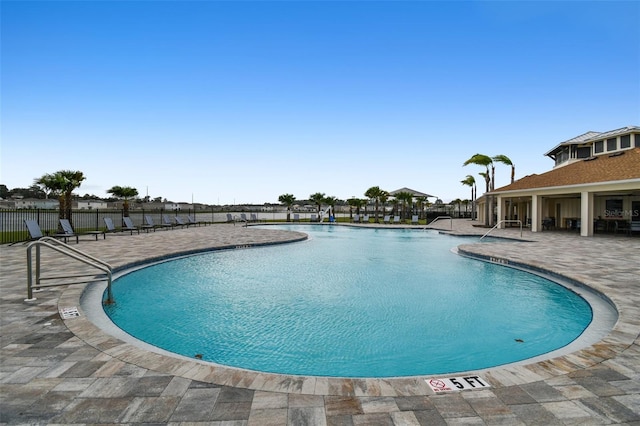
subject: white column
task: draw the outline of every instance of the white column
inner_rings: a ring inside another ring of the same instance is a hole
[[[504,209],[504,198],[501,196],[497,196],[497,201],[496,199],[497,207],[497,222],[495,223],[499,223],[502,219],[502,217]],[[504,228],[506,224],[502,223],[501,223],[499,227],[500,228]]]
[[[593,236],[594,205],[594,194],[590,192],[583,191],[581,194],[581,223],[580,236]]]
[[[531,205],[531,232],[539,232],[542,225],[542,197],[538,195],[533,195]]]

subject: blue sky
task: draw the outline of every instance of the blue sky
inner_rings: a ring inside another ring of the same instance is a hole
[[[275,202],[285,192],[304,200],[317,191],[340,198],[361,197],[371,185],[390,191],[406,186],[446,200],[470,198],[470,189],[460,183],[469,173],[477,178],[479,194],[484,188],[480,166],[461,166],[472,154],[506,155],[516,164],[516,178],[550,170],[554,163],[543,154],[560,142],[591,130],[606,131],[640,123],[640,3],[635,1],[560,2],[472,1],[322,1],[108,1],[1,1],[1,182],[10,188],[30,186],[37,177],[63,169],[82,170],[87,178],[77,193],[104,196],[112,185],[136,187],[140,194],[177,201],[228,204]],[[510,168],[496,165],[496,188],[509,183]]]

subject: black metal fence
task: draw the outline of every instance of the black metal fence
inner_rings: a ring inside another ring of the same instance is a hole
[[[57,233],[59,225],[59,211],[55,209],[1,209],[0,214],[0,244],[25,241],[30,238],[24,220],[36,220],[44,234]],[[121,226],[124,214],[123,210],[105,209],[92,209],[90,210],[73,210],[71,220],[74,231],[79,234],[90,231],[102,231],[106,229],[104,217],[111,218],[116,226]],[[155,224],[162,224],[162,215],[166,214],[172,219],[177,215],[184,217],[191,215],[196,221],[209,222],[215,222],[216,215],[214,211],[192,210],[182,210],[178,212],[171,210],[136,210],[129,210],[129,215],[136,226],[143,225],[145,215],[150,215]]]

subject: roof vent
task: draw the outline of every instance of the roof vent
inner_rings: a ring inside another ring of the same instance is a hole
[[[586,161],[584,162],[589,161],[595,160],[599,157],[595,156],[591,156],[591,157],[586,158],[582,161]]]
[[[609,155],[609,157],[615,157],[625,154],[625,151],[618,151],[620,152],[616,152]]]

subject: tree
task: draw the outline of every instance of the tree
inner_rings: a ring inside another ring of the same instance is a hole
[[[421,212],[423,216],[427,219],[425,209],[429,207],[431,203],[429,202],[428,197],[424,196],[419,196],[421,197],[417,197],[416,201],[417,201],[419,211]]]
[[[475,209],[476,189],[476,185],[475,178],[471,175],[467,175],[465,179],[461,181],[462,184],[471,187],[471,204],[472,220],[476,219],[475,218]]]
[[[401,212],[402,219],[404,219],[408,218],[408,216],[406,212],[407,210],[407,206],[411,207],[412,206],[413,198],[413,194],[410,192],[403,191],[395,194],[395,198],[401,202],[402,210],[402,214]]]
[[[356,214],[360,215],[360,209],[366,204],[366,200],[361,199],[357,198],[354,198],[350,199],[350,205],[353,205],[356,209]]]
[[[138,192],[136,188],[130,187],[113,186],[106,192],[118,198],[123,199],[123,215],[127,218],[129,215],[129,199],[138,195]]]
[[[316,204],[317,208],[317,212],[319,216],[319,214],[321,209],[322,202],[323,203],[325,198],[325,194],[323,193],[319,193],[319,192],[310,195],[309,199]]]
[[[472,164],[483,166],[486,168],[486,173],[479,173],[485,178],[486,188],[486,193],[488,193],[493,185],[493,180],[490,174],[489,165],[494,170],[493,162],[492,158],[486,155],[480,154],[476,154],[462,164],[465,166]],[[487,195],[487,199],[485,203],[485,225],[489,226],[488,225],[493,222],[492,217],[493,216],[492,212],[493,210],[492,201]]]
[[[331,213],[334,217],[335,219],[335,205],[339,200],[337,197],[333,196],[332,196],[325,197],[324,202],[325,203],[331,207]]]
[[[370,188],[366,191],[364,195],[370,199],[373,199],[375,202],[375,223],[379,223],[378,212],[379,205],[381,194],[382,196],[385,191],[380,189],[378,186],[375,186]]]
[[[513,163],[507,156],[503,155],[497,155],[492,158],[494,160],[493,161],[501,163],[506,165],[511,166],[511,183],[514,183],[515,175],[515,166]]]
[[[389,192],[383,190],[379,196],[380,202],[382,205],[383,212],[386,213],[386,204],[390,196]],[[378,224],[379,222],[379,220],[376,216],[376,220]]]
[[[51,174],[46,174],[35,180],[35,184],[40,186],[51,195],[57,196],[59,200],[59,217],[62,219],[68,219],[72,225],[72,194],[73,190],[77,189],[86,178],[81,171],[62,170]]]
[[[279,196],[278,201],[283,204],[287,205],[287,217],[286,221],[290,223],[290,217],[291,209],[296,200],[294,195],[290,194],[283,194]]]
[[[458,198],[458,199],[453,200],[452,203],[453,204],[458,206],[458,217],[460,217],[461,211],[462,200]]]

